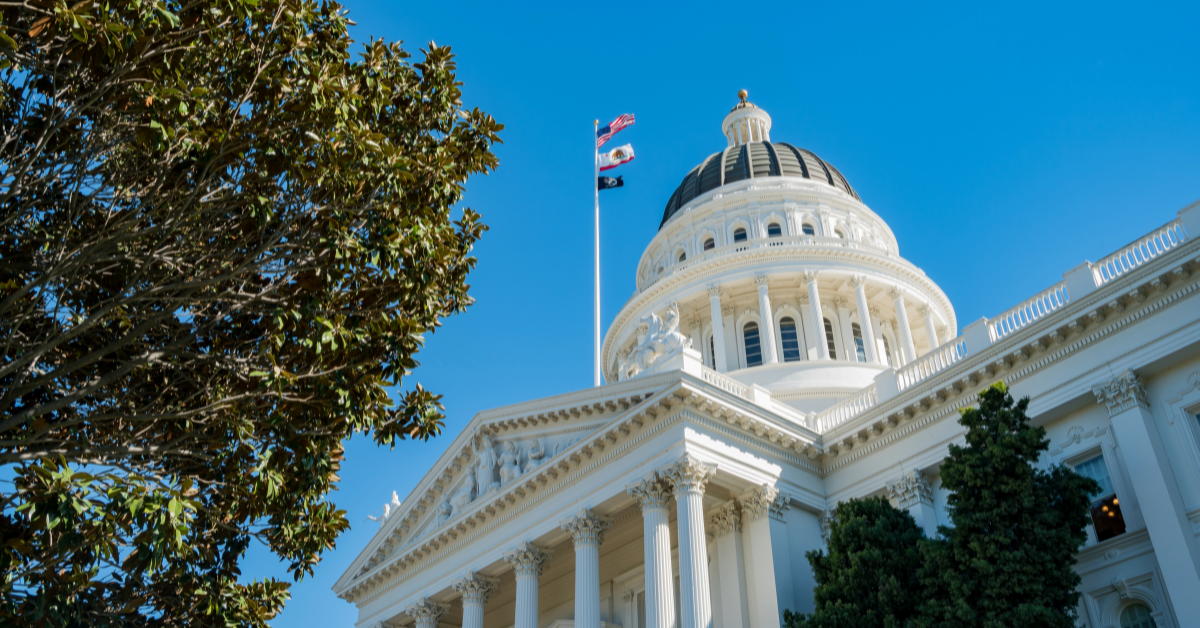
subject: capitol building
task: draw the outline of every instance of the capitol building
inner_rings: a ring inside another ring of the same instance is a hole
[[[963,442],[958,410],[999,379],[1016,397],[1031,396],[1030,415],[1052,442],[1040,465],[1066,465],[1098,482],[1086,544],[1077,551],[1081,625],[1091,628],[1195,628],[1200,622],[1200,202],[1161,217],[1166,224],[1096,262],[1083,261],[1043,291],[990,318],[962,322],[936,282],[907,260],[887,223],[861,199],[845,174],[812,152],[771,135],[772,118],[742,95],[720,125],[726,142],[683,176],[637,266],[636,291],[613,321],[602,343],[603,386],[482,412],[469,423],[336,583],[335,593],[357,607],[359,628],[779,628],[783,609],[812,612],[814,579],[804,552],[821,548],[840,500],[882,495],[909,512],[929,536],[948,523],[939,470],[951,444]]]

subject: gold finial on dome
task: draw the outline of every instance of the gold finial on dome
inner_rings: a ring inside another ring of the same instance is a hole
[[[744,102],[748,97],[748,91],[744,89],[740,89],[742,90],[739,90],[738,95],[739,99]]]

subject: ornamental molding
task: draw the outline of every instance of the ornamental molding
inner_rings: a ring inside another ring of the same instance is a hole
[[[577,515],[560,524],[561,529],[570,535],[575,547],[586,546],[598,546],[602,543],[605,532],[612,527],[612,520],[599,516],[587,509],[582,509]]]
[[[665,509],[673,493],[670,482],[658,472],[655,472],[641,482],[627,489],[627,493],[636,500],[639,508],[643,512],[653,509]]]
[[[737,498],[747,523],[751,523],[761,520],[769,515],[776,499],[779,495],[779,490],[769,484],[749,489]]]
[[[1136,407],[1149,410],[1145,387],[1138,376],[1130,370],[1126,370],[1124,373],[1106,383],[1094,386],[1092,391],[1096,396],[1098,403],[1106,404],[1110,417],[1115,416]]]
[[[740,506],[737,500],[730,500],[713,511],[708,519],[708,531],[715,540],[733,532],[742,533],[742,514]]]
[[[425,597],[421,597],[417,602],[405,608],[404,612],[412,618],[419,627],[426,628],[432,628],[437,626],[441,618],[448,610],[447,606],[429,599]]]
[[[551,553],[530,543],[524,543],[515,549],[504,553],[502,557],[512,568],[516,576],[530,576],[540,577],[545,563],[552,557]]]
[[[907,509],[920,504],[933,505],[933,488],[927,477],[918,470],[914,469],[902,475],[897,480],[886,483],[889,498],[897,502],[897,507],[901,509]]]
[[[498,579],[485,577],[469,571],[465,577],[452,583],[451,588],[461,596],[463,604],[474,604],[483,605],[487,603],[488,599],[498,588]]]

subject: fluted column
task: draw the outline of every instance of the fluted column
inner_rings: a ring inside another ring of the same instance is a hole
[[[719,566],[717,590],[712,598],[720,601],[720,616],[722,628],[750,628],[747,601],[746,572],[743,545],[742,513],[739,503],[735,500],[731,500],[714,512],[710,517],[708,529],[713,536]]]
[[[932,308],[927,304],[919,307],[919,312],[923,318],[924,328],[930,352],[936,349],[940,344],[935,325]]]
[[[489,596],[497,589],[497,582],[493,579],[480,576],[472,572],[468,572],[467,576],[453,583],[451,588],[461,596],[463,609],[462,628],[483,628],[484,608]]]
[[[681,628],[712,628],[712,617],[704,521],[703,497],[705,485],[714,473],[714,468],[701,463],[689,455],[685,456],[668,470],[668,476],[673,486],[676,499],[680,565]]]
[[[629,494],[636,499],[643,515],[644,535],[645,619],[647,628],[672,628],[675,622],[674,611],[674,593],[670,541],[668,503],[671,493],[670,484],[657,472],[644,481],[628,489]]]
[[[422,596],[419,601],[404,610],[414,620],[416,628],[437,628],[440,618],[446,613],[446,606]]]
[[[906,364],[912,361],[916,358],[915,347],[912,336],[911,329],[904,303],[905,290],[899,287],[894,287],[888,293],[893,299],[896,314],[898,331],[900,335],[901,350]]]
[[[876,343],[874,328],[865,291],[866,279],[863,275],[853,275],[850,282],[855,292],[856,305],[859,322],[865,348],[866,360],[871,363],[881,363],[884,361],[879,359]]]
[[[561,528],[570,534],[574,545],[576,557],[575,584],[575,613],[574,624],[575,628],[600,628],[599,562],[598,549],[603,539],[604,532],[611,527],[611,521],[596,515],[587,509],[583,509],[575,516],[561,524]]]
[[[721,290],[718,285],[709,285],[708,289],[712,326],[715,369],[720,372],[727,372],[727,366],[724,327],[720,300]]]
[[[765,485],[748,490],[738,498],[744,517],[744,549],[746,560],[748,603],[751,627],[760,628],[778,628],[780,624],[779,601],[774,568],[774,556],[769,518],[770,509],[779,492],[773,487]]]
[[[514,628],[538,628],[538,583],[544,564],[551,555],[532,544],[525,543],[516,549],[504,554],[504,559],[513,567],[516,584],[515,617]]]
[[[824,325],[824,319],[817,287],[818,272],[814,271],[806,271],[801,275],[807,288],[818,353],[818,359],[830,360]]]
[[[1200,626],[1200,552],[1190,520],[1155,419],[1150,409],[1143,384],[1134,372],[1128,370],[1108,383],[1092,388],[1097,400],[1107,406],[1114,436],[1121,450],[1146,526],[1173,609],[1181,626]]]
[[[778,363],[775,339],[775,333],[773,321],[773,316],[768,293],[768,277],[765,273],[755,276],[758,293],[760,312],[760,316],[762,320],[762,329],[760,343],[762,347],[764,364]]]

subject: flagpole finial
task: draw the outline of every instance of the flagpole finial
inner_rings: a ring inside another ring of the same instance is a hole
[[[744,89],[740,89],[738,93],[738,96],[741,101],[746,101],[748,97],[748,91]]]
[[[595,119],[594,122],[595,125],[598,125],[598,119]]]

